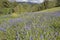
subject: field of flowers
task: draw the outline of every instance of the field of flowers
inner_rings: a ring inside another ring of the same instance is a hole
[[[37,12],[33,13],[34,12],[30,13],[27,13],[21,14],[16,17],[14,17],[10,15],[1,16],[0,19],[0,40],[60,40],[60,12],[48,13],[50,12],[43,13]],[[16,15],[16,14],[15,13],[15,15]]]

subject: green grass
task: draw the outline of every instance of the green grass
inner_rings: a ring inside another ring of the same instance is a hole
[[[60,7],[54,7],[56,8],[52,8],[40,11],[41,12],[51,12],[60,11]]]

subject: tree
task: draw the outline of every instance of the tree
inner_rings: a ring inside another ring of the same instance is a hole
[[[48,0],[44,0],[44,8],[47,9],[48,4]]]
[[[57,0],[45,0],[44,3],[44,5],[45,9],[55,7],[57,4]]]
[[[57,7],[60,6],[60,0],[57,0]]]

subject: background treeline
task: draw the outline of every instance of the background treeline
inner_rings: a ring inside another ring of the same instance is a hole
[[[38,4],[34,3],[36,4],[32,3],[28,2],[29,3],[21,2],[17,2],[13,1],[15,2],[10,2],[7,0],[0,0],[0,14],[6,14],[17,13],[30,12],[34,12],[43,10],[55,7],[59,7],[60,5],[60,0],[46,0],[42,3]]]

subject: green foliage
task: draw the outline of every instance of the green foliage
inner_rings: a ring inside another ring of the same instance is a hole
[[[6,33],[1,31],[0,32],[0,40],[6,40]]]
[[[1,22],[0,25],[4,26],[2,27],[5,28],[6,31],[5,32],[1,31],[0,32],[0,39],[3,40],[1,39],[10,40],[18,40],[16,39],[23,40],[38,40],[36,39],[41,40],[47,40],[51,39],[52,40],[56,40],[54,39],[59,40],[60,38],[60,17],[53,16],[49,15],[49,12],[48,14],[42,13],[40,14],[39,12],[38,14],[36,13],[32,14],[31,12],[30,14],[26,13],[27,14],[21,14],[19,17],[13,18],[10,16],[5,18],[1,17],[0,18],[0,22]],[[6,25],[7,23],[7,27]],[[20,20],[20,18],[21,18],[21,19]],[[3,21],[1,21],[1,20],[2,20]],[[21,22],[21,20],[22,20],[22,21]],[[4,25],[4,23],[5,23],[5,24]],[[2,35],[3,35],[3,36],[2,37]],[[4,38],[3,39],[3,37],[4,37]]]
[[[4,0],[0,1],[0,14],[12,14],[13,12],[18,13],[30,12],[34,12],[43,10],[55,7],[58,7],[60,5],[60,1],[58,0],[54,0],[48,1],[50,0],[45,0],[43,3],[39,4],[31,4],[23,2],[24,3],[17,3],[16,1],[14,2],[10,2],[7,0]]]
[[[56,20],[58,21],[54,20],[53,19],[52,25],[54,28],[59,30],[60,32],[60,18],[58,19]]]
[[[60,0],[57,0],[57,6],[60,6]]]
[[[46,14],[44,15],[44,14],[40,14],[40,13],[36,14],[34,13],[34,14],[31,13],[31,14],[21,14],[18,16],[17,13],[24,13],[24,12],[36,12],[36,11],[40,11],[40,10],[48,9],[48,10],[42,11],[42,12],[52,12],[52,11],[57,11],[60,10],[60,7],[57,8],[49,9],[48,8],[52,8],[52,7],[55,7],[56,5],[59,6],[60,5],[60,2],[57,2],[57,4],[56,4],[56,1],[53,2],[52,1],[45,1],[44,3],[41,3],[41,4],[27,4],[27,3],[23,3],[21,4],[21,3],[16,3],[16,2],[13,2],[11,3],[6,0],[0,0],[0,14],[11,14],[11,13],[15,12],[16,14],[12,14],[12,16],[11,15],[5,16],[3,17],[3,16],[0,16],[0,27],[1,27],[5,29],[3,32],[3,29],[2,30],[0,29],[0,40],[17,40],[18,38],[19,40],[50,40],[51,39],[51,40],[55,40],[56,39],[56,40],[60,40],[60,18],[58,17],[55,18],[55,16],[53,17],[49,15],[47,16]],[[22,18],[21,20],[19,19]],[[15,18],[17,18],[15,19]],[[18,20],[16,21],[16,20]],[[21,20],[23,20],[21,21]],[[17,22],[19,22],[17,23]],[[58,5],[57,4],[58,4]],[[11,23],[10,23],[11,22]],[[6,31],[5,31],[6,30]]]
[[[8,34],[6,36],[8,40],[15,40],[16,36],[16,31],[15,31],[11,28],[6,30],[8,31],[6,33]]]

